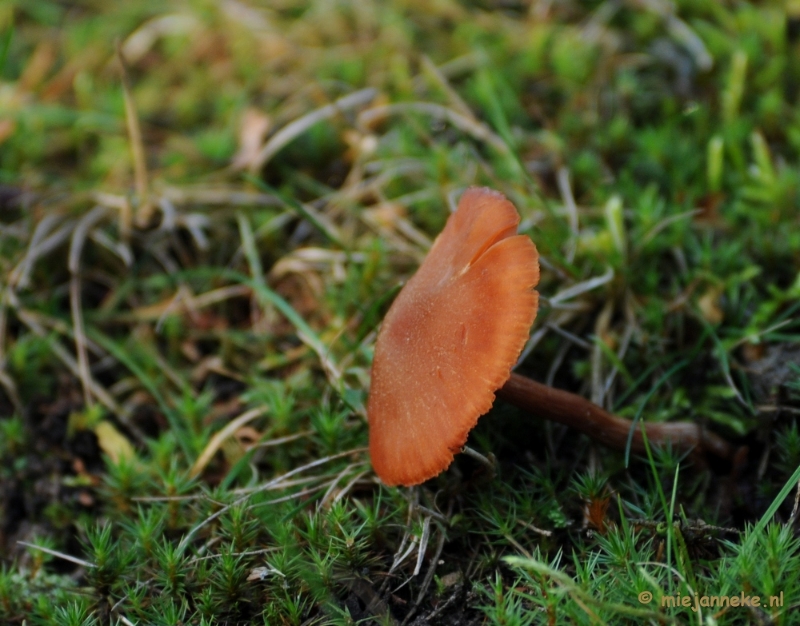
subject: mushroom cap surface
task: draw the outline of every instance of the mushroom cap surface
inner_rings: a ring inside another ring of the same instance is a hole
[[[500,193],[491,189],[471,187],[466,191],[420,267],[397,296],[386,315],[376,341],[367,409],[370,432],[370,454],[375,471],[386,485],[416,485],[446,470],[480,417],[492,407],[496,391],[507,381],[526,340],[537,311],[539,270],[537,249],[527,236],[515,234],[520,219],[515,207]]]

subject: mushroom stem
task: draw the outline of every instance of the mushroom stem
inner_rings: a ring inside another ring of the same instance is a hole
[[[614,415],[580,396],[565,391],[552,388],[525,377],[512,373],[505,385],[496,392],[498,397],[521,409],[546,419],[566,425],[613,449],[625,451],[633,423],[629,420]],[[643,423],[648,442],[653,446],[672,445],[674,449],[684,452],[709,453],[723,459],[733,459],[735,448],[722,438],[694,423],[682,422],[658,423]],[[637,425],[633,430],[630,446],[633,453],[642,454],[646,451],[641,426]]]

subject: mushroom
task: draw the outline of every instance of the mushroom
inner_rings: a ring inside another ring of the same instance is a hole
[[[515,234],[520,218],[514,206],[499,191],[475,187],[467,189],[421,266],[397,296],[386,315],[376,341],[367,410],[370,432],[370,454],[375,471],[386,485],[416,485],[446,470],[480,417],[490,409],[496,396],[526,411],[575,429],[612,448],[625,450],[632,430],[630,449],[639,454],[645,450],[642,433],[628,420],[617,417],[579,396],[544,385],[510,372],[526,341],[538,307],[538,294],[534,289],[539,279],[538,252],[528,236]],[[707,452],[729,459],[734,452],[728,442],[692,423],[648,423],[644,425],[647,439],[655,446],[670,442],[677,450]]]

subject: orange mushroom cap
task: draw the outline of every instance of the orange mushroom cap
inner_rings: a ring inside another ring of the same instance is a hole
[[[538,294],[534,289],[539,279],[538,251],[528,237],[515,234],[520,219],[515,207],[500,193],[487,188],[470,188],[462,195],[456,212],[452,214],[420,267],[398,295],[385,317],[376,342],[367,412],[370,430],[370,454],[375,471],[386,485],[417,485],[445,470],[466,441],[469,432],[493,404],[495,393],[507,380],[526,341],[537,310]]]

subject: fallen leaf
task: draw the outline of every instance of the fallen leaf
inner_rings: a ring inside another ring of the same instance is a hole
[[[723,321],[724,315],[722,310],[719,305],[722,290],[718,287],[709,287],[700,297],[698,301],[698,306],[703,317],[711,324],[717,324]]]
[[[253,108],[249,108],[244,112],[241,123],[239,135],[239,148],[232,160],[231,167],[236,170],[243,170],[248,168],[257,161],[265,138],[271,127],[271,119],[265,113]]]
[[[103,420],[94,427],[94,431],[101,449],[109,456],[114,463],[118,463],[123,459],[132,459],[135,455],[135,451],[129,440],[109,421]]]

